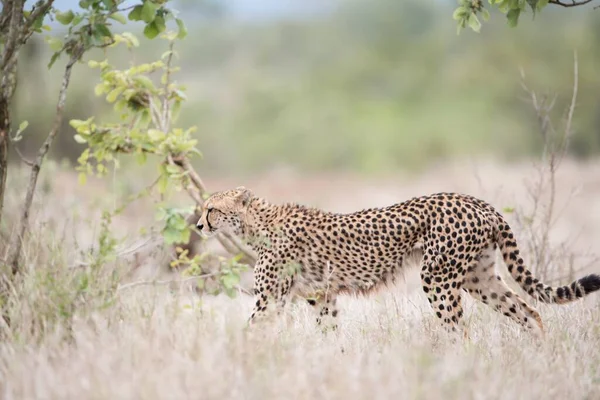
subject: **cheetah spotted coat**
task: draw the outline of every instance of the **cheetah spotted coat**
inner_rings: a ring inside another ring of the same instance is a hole
[[[418,249],[422,254],[420,275],[423,289],[433,310],[446,327],[454,330],[462,324],[461,299],[465,292],[525,327],[540,333],[544,330],[539,313],[508,286],[498,274],[494,264],[495,252],[499,249],[512,277],[530,296],[544,303],[568,303],[600,289],[600,275],[589,275],[563,287],[551,287],[537,280],[526,267],[513,233],[506,221],[491,205],[472,196],[452,193],[441,193],[414,198],[388,207],[367,209],[347,214],[333,213],[294,204],[276,205],[257,197],[248,189],[242,187],[213,194],[206,201],[197,226],[206,236],[222,230],[243,237],[259,255],[254,270],[255,303],[250,322],[265,315],[271,304],[280,310],[291,295],[305,297],[310,304],[318,308],[318,323],[325,317],[336,319],[336,296],[341,293],[368,293],[394,280],[408,255]]]

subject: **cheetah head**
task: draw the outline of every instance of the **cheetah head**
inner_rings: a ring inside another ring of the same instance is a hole
[[[214,193],[205,201],[201,216],[196,225],[199,230],[206,236],[210,236],[219,231],[221,231],[237,235],[241,235],[241,217],[253,195],[252,191],[243,187]]]

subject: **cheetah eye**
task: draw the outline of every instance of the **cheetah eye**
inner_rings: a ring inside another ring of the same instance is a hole
[[[210,213],[224,214],[223,212],[211,206],[212,207],[207,208],[207,211],[206,218],[208,218]]]

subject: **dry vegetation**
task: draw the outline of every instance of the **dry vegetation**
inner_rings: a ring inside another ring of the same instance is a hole
[[[233,300],[224,296],[200,298],[183,285],[143,285],[114,290],[117,284],[152,279],[172,280],[174,276],[158,266],[164,264],[164,254],[150,241],[140,252],[108,264],[91,276],[92,281],[87,290],[76,290],[82,284],[77,274],[82,250],[94,242],[100,208],[113,200],[98,183],[79,188],[73,175],[49,168],[44,174],[34,216],[35,223],[25,251],[26,270],[14,287],[11,327],[0,346],[0,392],[5,399],[249,398],[456,398],[465,399],[566,398],[591,399],[600,397],[600,314],[597,295],[568,306],[538,306],[547,326],[547,336],[541,343],[507,319],[481,305],[468,300],[465,311],[472,340],[454,344],[441,329],[418,286],[416,270],[409,271],[396,287],[368,298],[340,298],[341,330],[322,336],[316,328],[312,311],[304,303],[290,307],[291,320],[249,333],[243,328],[253,302],[244,294]],[[242,183],[274,201],[297,201],[337,211],[387,204],[420,194],[444,190],[460,191],[478,195],[500,208],[515,207],[525,216],[532,207],[526,187],[537,176],[531,165],[501,166],[488,162],[441,165],[417,177],[397,176],[368,180],[347,176],[302,177],[285,170],[240,182],[235,179],[206,179],[207,185],[214,191]],[[564,163],[556,177],[558,210],[565,208],[549,235],[554,250],[567,240],[574,255],[592,253],[600,239],[600,163]],[[113,222],[116,233],[132,233],[152,222],[151,209],[142,203]],[[528,229],[520,230],[520,240],[527,240]],[[582,272],[599,272],[597,263]],[[7,207],[13,206],[16,197],[9,196]],[[119,245],[125,249],[133,245],[126,241]],[[579,257],[580,266],[591,260]],[[114,273],[121,272],[118,283]]]

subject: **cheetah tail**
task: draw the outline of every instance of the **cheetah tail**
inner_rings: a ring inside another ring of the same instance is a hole
[[[497,241],[504,260],[513,279],[530,295],[541,302],[562,304],[571,302],[583,297],[600,289],[600,276],[594,274],[588,275],[577,280],[568,285],[560,287],[552,287],[543,283],[538,279],[533,276],[531,272],[525,266],[513,234],[509,226],[504,222],[499,225],[499,232],[497,236]]]

